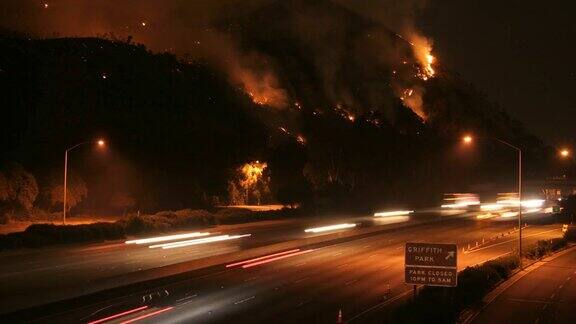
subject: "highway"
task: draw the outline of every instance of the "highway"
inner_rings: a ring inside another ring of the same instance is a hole
[[[32,306],[91,293],[123,284],[141,280],[141,276],[122,276],[128,274],[141,274],[149,270],[195,261],[191,266],[197,268],[209,266],[233,258],[238,252],[270,246],[279,243],[309,238],[322,237],[324,233],[304,233],[306,228],[328,224],[349,222],[358,224],[359,229],[384,226],[389,222],[371,217],[358,217],[336,215],[327,217],[306,217],[273,221],[265,221],[235,225],[223,225],[196,231],[207,232],[212,235],[229,234],[252,235],[248,238],[216,244],[211,244],[209,249],[196,247],[164,250],[151,249],[146,245],[126,245],[123,240],[92,244],[65,245],[36,249],[24,249],[0,252],[0,300],[0,314]],[[426,220],[431,216],[423,212],[416,217]],[[412,222],[407,217],[402,221]]]
[[[572,249],[570,252],[548,262],[523,277],[507,289],[499,296],[475,319],[473,323],[485,323],[489,322],[506,323],[576,323],[576,268],[576,249]]]
[[[184,322],[223,323],[232,321],[249,322],[278,322],[293,323],[299,320],[309,322],[329,323],[334,322],[340,309],[344,319],[363,319],[357,315],[387,299],[395,299],[408,293],[412,288],[403,283],[403,248],[406,241],[421,241],[455,243],[464,246],[512,229],[515,221],[503,222],[460,219],[451,221],[409,227],[326,246],[305,247],[285,257],[269,258],[229,267],[223,265],[211,273],[138,292],[68,311],[42,320],[48,322],[87,322],[122,315],[116,318],[111,318],[111,322],[121,322],[134,319],[145,322],[180,323]],[[459,269],[480,263],[489,259],[508,254],[517,244],[515,237],[511,234],[469,253],[459,253]],[[532,244],[538,240],[562,236],[560,225],[533,225],[525,230],[525,246]],[[193,250],[199,247],[186,247]]]
[[[159,275],[167,275],[179,269],[170,270],[165,267],[186,263],[193,269],[205,267],[235,258],[239,252],[262,248],[270,247],[283,242],[324,237],[324,233],[304,233],[305,228],[345,222],[357,224],[360,230],[368,228],[382,228],[438,218],[437,214],[423,212],[416,214],[412,220],[408,217],[396,219],[400,224],[369,216],[359,217],[336,215],[325,217],[306,217],[232,225],[223,225],[196,231],[219,235],[223,234],[240,235],[252,234],[250,237],[218,244],[211,244],[209,249],[195,247],[163,250],[151,249],[146,245],[126,245],[123,240],[92,244],[66,245],[35,249],[24,249],[0,252],[0,300],[0,314],[37,305],[87,294],[113,287],[151,278],[156,275],[152,270],[162,268],[166,271]]]

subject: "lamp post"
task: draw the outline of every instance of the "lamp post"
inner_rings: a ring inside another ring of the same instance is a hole
[[[496,141],[516,151],[518,155],[518,253],[520,269],[522,269],[522,149],[503,140],[496,138],[488,137],[484,137],[481,139],[488,139]],[[466,135],[462,138],[463,144],[471,144],[475,139],[470,135]]]
[[[68,158],[68,152],[80,146],[85,144],[94,143],[101,147],[105,145],[105,141],[100,139],[101,140],[93,141],[88,141],[77,144],[65,150],[64,169],[64,173],[63,196],[63,223],[65,226],[66,222],[66,218],[67,198],[67,180]]]

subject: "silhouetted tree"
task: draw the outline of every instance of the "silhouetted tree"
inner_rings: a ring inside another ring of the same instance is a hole
[[[35,177],[20,165],[15,163],[12,163],[5,166],[0,172],[0,204],[3,205],[2,211],[16,213],[19,211],[26,213],[30,212],[38,195],[38,186]]]
[[[88,196],[88,190],[86,184],[83,179],[73,173],[72,172],[68,178],[67,185],[67,211],[69,211],[76,206]],[[54,181],[48,189],[48,193],[50,202],[53,207],[63,207],[63,183],[57,183]]]

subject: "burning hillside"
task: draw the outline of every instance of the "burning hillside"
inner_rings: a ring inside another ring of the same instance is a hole
[[[242,16],[228,16],[220,20],[219,29],[229,39],[235,39],[235,49],[225,61],[232,62],[227,68],[232,80],[237,82],[258,105],[285,108],[295,101],[304,112],[333,110],[353,122],[357,116],[377,111],[382,112],[393,121],[398,99],[424,121],[427,117],[422,98],[425,88],[422,83],[435,76],[434,59],[430,40],[411,30],[406,36],[390,30],[384,25],[366,18],[332,1],[300,1],[289,2],[276,1],[260,7]]]

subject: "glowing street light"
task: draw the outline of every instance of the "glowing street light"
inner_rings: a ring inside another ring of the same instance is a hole
[[[570,157],[571,153],[570,150],[566,149],[561,149],[559,153],[562,158],[566,158]]]
[[[82,145],[86,144],[95,143],[98,147],[102,147],[105,145],[105,141],[102,139],[98,139],[100,140],[92,141],[88,141],[77,144],[65,150],[64,173],[63,197],[63,224],[66,224],[66,218],[67,198],[67,179],[68,157],[68,152]]]
[[[522,270],[522,149],[518,147],[500,139],[496,138],[487,137],[484,139],[489,139],[494,140],[504,145],[517,151],[518,155],[518,214],[518,226],[519,230],[518,237],[518,254],[520,267]],[[463,143],[468,144],[472,143],[474,139],[471,135],[464,135],[462,138]]]

